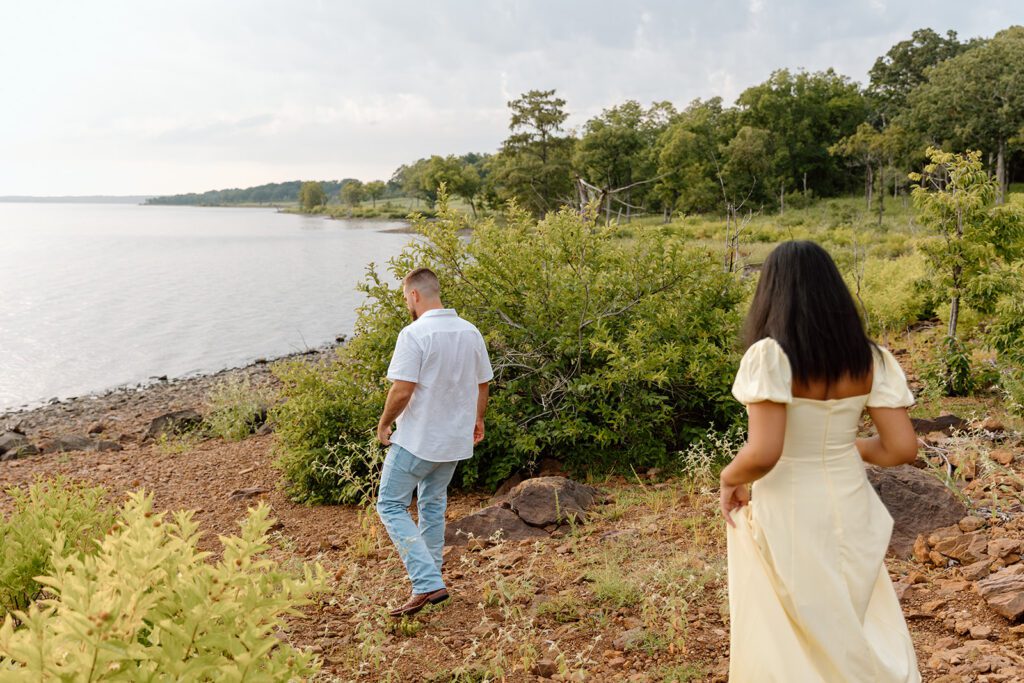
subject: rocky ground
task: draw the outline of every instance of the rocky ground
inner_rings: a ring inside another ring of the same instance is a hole
[[[659,479],[658,473],[591,481],[563,511],[578,512],[571,520],[540,518],[536,501],[528,505],[521,485],[496,500],[481,494],[458,494],[450,502],[450,528],[474,529],[471,514],[482,509],[521,530],[498,542],[453,533],[445,568],[453,599],[412,619],[393,623],[384,612],[405,599],[408,589],[401,566],[373,512],[338,506],[304,507],[287,500],[274,467],[275,436],[265,433],[235,443],[214,439],[165,439],[141,443],[152,419],[170,410],[203,409],[203,396],[216,377],[74,401],[0,419],[0,430],[19,426],[33,447],[61,435],[92,439],[89,449],[42,453],[0,462],[0,485],[5,487],[59,474],[105,485],[116,499],[140,487],[152,492],[158,509],[195,509],[205,531],[204,548],[217,551],[216,534],[231,533],[254,500],[266,500],[280,524],[274,535],[274,556],[291,566],[319,561],[335,575],[330,593],[292,622],[282,637],[322,654],[325,680],[460,681],[508,680],[725,681],[728,655],[728,614],[724,526],[718,514],[716,492],[699,480]],[[948,497],[943,526],[905,539],[906,558],[890,557],[888,566],[910,626],[925,681],[1024,681],[1024,562],[1024,442],[1019,434],[992,418],[987,421],[918,423],[926,442],[919,468],[904,476],[910,480],[924,474],[938,489],[921,489],[917,503]],[[265,365],[233,371],[273,384]],[[899,491],[900,481],[874,482],[883,491]],[[95,447],[100,440],[115,443],[120,450]],[[546,474],[557,475],[557,463],[548,463]]]

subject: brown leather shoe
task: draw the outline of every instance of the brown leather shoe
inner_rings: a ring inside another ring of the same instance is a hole
[[[420,611],[428,604],[437,604],[448,600],[450,596],[445,588],[433,592],[422,594],[413,594],[409,600],[402,606],[389,612],[389,616],[396,618],[400,618],[404,616],[410,616]]]

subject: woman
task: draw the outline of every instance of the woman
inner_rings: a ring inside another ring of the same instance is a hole
[[[828,253],[813,242],[797,241],[780,244],[766,259],[747,320],[747,349],[733,386],[733,395],[748,407],[748,441],[721,474],[721,509],[727,521],[731,634],[730,683],[907,683],[921,680],[910,636],[883,560],[890,538],[893,520],[867,480],[863,462],[889,467],[914,461],[918,443],[906,410],[914,401],[898,363],[888,351],[874,345],[866,335],[850,293]],[[878,432],[874,438],[856,438],[859,424],[865,406]]]

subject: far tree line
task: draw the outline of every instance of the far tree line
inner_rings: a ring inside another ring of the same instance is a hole
[[[881,208],[885,197],[908,193],[907,173],[924,166],[927,147],[980,151],[984,165],[996,177],[996,202],[1002,202],[1011,179],[1024,175],[1024,27],[1013,26],[991,37],[961,41],[956,33],[919,29],[875,60],[866,88],[831,69],[815,72],[776,70],[766,81],[746,89],[731,106],[718,97],[695,100],[681,109],[666,100],[645,106],[632,100],[607,108],[576,131],[565,128],[570,112],[555,90],[531,90],[510,102],[509,135],[494,154],[436,155],[399,166],[389,179],[365,183],[353,179],[288,187],[307,210],[335,198],[349,205],[408,196],[432,204],[442,183],[475,212],[515,202],[539,216],[566,204],[598,203],[609,219],[643,214],[738,213],[765,208],[780,210],[813,196],[833,196],[863,189],[867,205]]]

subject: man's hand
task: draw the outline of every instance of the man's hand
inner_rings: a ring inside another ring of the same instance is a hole
[[[380,443],[386,446],[390,446],[391,444],[390,438],[392,431],[391,425],[379,424],[377,430],[377,438]]]
[[[485,433],[484,420],[481,418],[477,418],[474,429],[473,441],[474,445],[478,444],[484,439]]]
[[[384,409],[379,420],[377,430],[377,439],[385,446],[391,446],[392,426],[408,404],[416,388],[416,383],[405,381],[395,380],[389,390]]]

